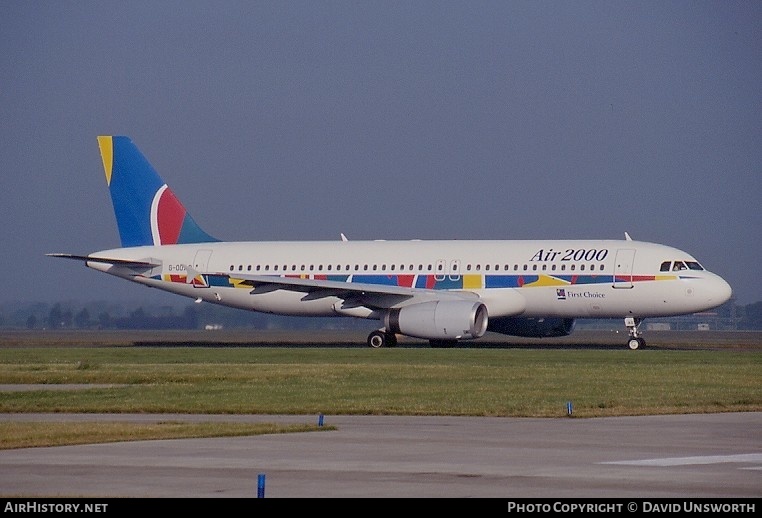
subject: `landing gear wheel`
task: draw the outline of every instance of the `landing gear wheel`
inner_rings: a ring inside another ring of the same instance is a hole
[[[380,331],[374,331],[369,334],[367,340],[367,344],[372,348],[382,348],[385,344],[385,336],[384,332]]]
[[[367,339],[367,343],[371,348],[392,347],[396,347],[397,343],[396,335],[393,333],[389,333],[382,330],[377,330],[370,333]]]
[[[643,322],[641,318],[628,317],[623,320],[625,320],[625,325],[628,329],[630,336],[627,342],[627,345],[630,350],[636,350],[645,346],[645,340],[639,336],[640,334],[638,330],[639,325]]]

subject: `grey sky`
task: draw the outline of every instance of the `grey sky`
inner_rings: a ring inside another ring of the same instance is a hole
[[[105,298],[158,300],[168,296],[84,268],[80,264],[44,257],[47,252],[87,253],[118,246],[118,237],[96,141],[97,134],[129,134],[206,231],[225,240],[338,239],[341,231],[353,239],[455,238],[459,239],[622,238],[626,230],[636,239],[666,243],[685,250],[729,281],[740,304],[762,300],[759,264],[762,253],[762,1],[347,1],[4,1],[0,2],[0,162],[2,168],[0,258],[6,271],[0,301],[92,300]]]

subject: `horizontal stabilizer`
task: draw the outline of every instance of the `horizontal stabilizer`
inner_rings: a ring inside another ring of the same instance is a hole
[[[132,267],[139,268],[152,268],[160,265],[160,264],[143,261],[120,259],[97,257],[60,253],[49,253],[45,256],[76,260],[86,262],[91,262],[109,264]]]

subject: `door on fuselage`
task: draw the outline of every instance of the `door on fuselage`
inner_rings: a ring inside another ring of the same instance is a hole
[[[614,275],[613,282],[613,287],[619,289],[628,289],[633,288],[633,284],[632,280],[633,274],[633,266],[635,253],[635,249],[619,249],[616,254]]]
[[[191,284],[195,287],[202,288],[208,288],[209,286],[207,279],[205,275],[208,271],[208,264],[213,250],[205,249],[201,249],[196,252],[192,265],[195,270],[201,273],[201,279],[195,281]]]

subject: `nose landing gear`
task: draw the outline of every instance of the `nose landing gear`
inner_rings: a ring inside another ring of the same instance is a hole
[[[624,319],[625,325],[628,329],[630,336],[627,342],[628,349],[635,350],[645,347],[646,343],[644,339],[639,335],[638,328],[642,321],[643,320],[639,318],[628,317]]]

